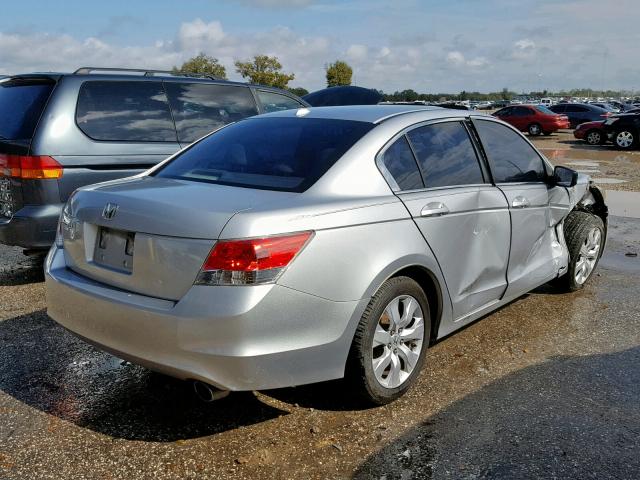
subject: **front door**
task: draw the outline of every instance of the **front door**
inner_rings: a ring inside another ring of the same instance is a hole
[[[508,285],[506,296],[510,297],[519,295],[548,281],[556,275],[560,266],[561,249],[556,236],[555,225],[550,206],[550,194],[552,187],[546,183],[547,173],[544,162],[538,153],[519,133],[500,123],[474,118],[474,124],[481,140],[489,163],[495,184],[502,192],[508,202],[512,234],[507,275]]]

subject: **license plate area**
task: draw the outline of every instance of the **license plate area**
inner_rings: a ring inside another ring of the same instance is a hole
[[[132,273],[134,251],[135,233],[104,227],[99,227],[98,229],[94,251],[93,260],[95,264],[106,268],[124,273]]]

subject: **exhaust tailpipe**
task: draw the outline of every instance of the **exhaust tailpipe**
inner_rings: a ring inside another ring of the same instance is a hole
[[[193,384],[194,391],[198,398],[202,401],[208,403],[218,400],[222,399],[228,396],[230,392],[226,390],[221,390],[206,383],[201,381],[194,381]]]

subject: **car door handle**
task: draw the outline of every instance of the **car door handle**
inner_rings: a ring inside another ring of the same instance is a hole
[[[423,217],[436,216],[440,216],[445,215],[449,213],[449,209],[444,203],[440,202],[430,202],[422,208],[421,212],[421,216]]]
[[[524,208],[529,207],[530,203],[528,199],[522,196],[516,196],[512,201],[512,205],[511,203],[512,208]]]

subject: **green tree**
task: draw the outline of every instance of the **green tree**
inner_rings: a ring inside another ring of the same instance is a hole
[[[191,58],[182,64],[180,68],[173,66],[173,73],[188,74],[190,73],[197,74],[211,75],[219,78],[226,79],[226,68],[221,64],[220,64],[218,59],[207,55],[202,52],[196,56]]]
[[[272,57],[265,55],[256,55],[252,60],[244,62],[238,61],[235,62],[236,70],[243,78],[247,78],[253,83],[285,89],[290,81],[296,77],[293,73],[288,74],[281,71],[282,66],[277,57]]]
[[[301,97],[308,94],[310,92],[306,89],[301,87],[295,87],[293,88],[288,88],[289,91],[295,95]]]
[[[326,73],[327,87],[351,85],[353,70],[345,61],[337,60],[336,62],[325,67]]]

